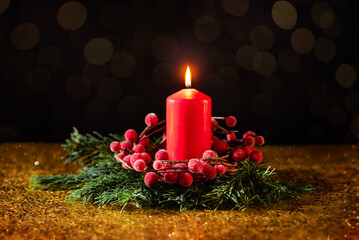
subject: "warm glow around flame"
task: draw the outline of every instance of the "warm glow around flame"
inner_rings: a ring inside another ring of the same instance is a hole
[[[190,88],[191,86],[191,74],[189,66],[187,66],[185,77],[185,84],[187,88]]]

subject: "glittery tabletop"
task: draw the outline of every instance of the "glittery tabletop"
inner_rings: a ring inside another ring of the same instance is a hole
[[[353,239],[359,239],[359,146],[346,145],[268,146],[261,148],[266,159],[271,161],[271,165],[277,169],[279,179],[293,183],[309,183],[317,187],[315,191],[298,199],[279,202],[269,207],[253,206],[241,211],[218,211],[202,210],[181,212],[130,207],[120,214],[120,206],[101,208],[76,202],[65,201],[66,192],[51,192],[31,190],[28,186],[28,180],[32,174],[56,174],[76,171],[77,165],[64,165],[61,159],[63,152],[59,144],[39,143],[2,143],[0,147],[0,239],[193,239]]]

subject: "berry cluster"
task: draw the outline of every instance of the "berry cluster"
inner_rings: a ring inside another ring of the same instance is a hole
[[[254,163],[258,163],[262,161],[263,157],[262,153],[253,146],[255,145],[260,146],[264,144],[264,138],[250,131],[246,132],[241,139],[237,138],[236,131],[230,131],[219,125],[217,120],[224,120],[228,127],[233,127],[237,124],[237,120],[234,116],[224,117],[212,117],[212,148],[205,151],[201,158],[197,158],[185,160],[169,160],[167,151],[164,148],[167,135],[163,134],[161,142],[154,146],[150,145],[149,137],[154,134],[164,130],[164,126],[160,127],[165,121],[158,122],[158,117],[153,113],[149,113],[145,118],[145,122],[147,126],[139,136],[135,130],[131,129],[127,130],[124,135],[125,140],[121,142],[112,142],[110,146],[111,151],[116,153],[115,157],[118,162],[122,163],[123,168],[143,173],[145,174],[144,182],[149,187],[154,187],[160,181],[170,184],[178,184],[183,187],[188,187],[196,180],[212,180],[218,175],[228,174],[239,170],[241,165],[241,161],[248,159]],[[225,134],[226,138],[221,140],[218,136]]]
[[[143,132],[138,136],[137,132],[133,129],[129,129],[125,132],[124,136],[125,140],[121,142],[114,141],[110,145],[111,151],[116,153],[116,159],[120,162],[125,169],[134,170],[140,172],[146,172],[150,165],[152,158],[150,154],[150,150],[153,150],[150,145],[149,137],[151,134],[146,135],[149,131],[156,127],[156,126],[164,123],[164,121],[159,123],[157,115],[153,113],[149,113],[145,118],[145,122],[147,126]],[[155,132],[153,130],[152,134]]]

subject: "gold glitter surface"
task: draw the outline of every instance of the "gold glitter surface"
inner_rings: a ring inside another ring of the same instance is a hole
[[[276,167],[279,179],[293,183],[311,183],[317,187],[315,191],[298,199],[280,202],[268,207],[254,206],[242,211],[216,211],[204,210],[180,212],[163,210],[128,208],[120,215],[119,207],[108,207],[100,209],[91,205],[82,205],[81,203],[64,201],[66,192],[51,192],[31,190],[27,182],[31,174],[56,174],[76,171],[77,165],[64,165],[61,159],[63,153],[59,144],[37,143],[0,143],[0,239],[287,239],[359,239],[359,147],[347,145],[305,146],[267,146],[262,148],[265,159],[272,160],[271,166]]]

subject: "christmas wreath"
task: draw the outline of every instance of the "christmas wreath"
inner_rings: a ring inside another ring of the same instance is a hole
[[[80,200],[84,203],[90,202],[99,206],[122,204],[122,210],[130,203],[137,207],[174,208],[181,210],[202,208],[213,209],[243,209],[252,204],[258,204],[267,206],[282,199],[295,198],[314,189],[309,185],[294,185],[273,179],[275,172],[263,159],[263,155],[256,147],[264,144],[264,138],[251,131],[245,132],[242,138],[237,138],[238,131],[231,131],[219,125],[218,121],[223,121],[227,127],[234,127],[238,121],[233,117],[212,117],[212,148],[204,152],[202,158],[198,158],[183,160],[168,160],[168,155],[165,149],[166,138],[165,131],[165,121],[158,121],[156,114],[150,113],[145,118],[146,128],[138,135],[136,131],[132,129],[127,130],[123,136],[115,134],[104,136],[96,132],[92,134],[80,134],[75,127],[70,137],[62,146],[68,152],[63,158],[66,164],[71,163],[81,164],[82,168],[75,174],[49,175],[51,176],[33,175],[30,180],[30,187],[35,189],[52,191],[57,190],[70,190],[66,200]]]

